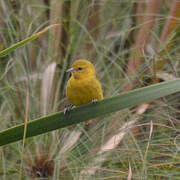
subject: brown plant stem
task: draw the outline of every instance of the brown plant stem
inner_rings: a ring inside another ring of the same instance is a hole
[[[163,56],[172,48],[173,42],[173,35],[169,40],[170,35],[172,35],[172,32],[176,29],[180,22],[180,1],[178,0],[174,0],[171,6],[170,11],[168,16],[163,30],[160,39],[160,43],[158,47],[159,52],[160,60],[157,61],[154,68],[155,70],[156,71],[157,71],[163,68],[164,64],[166,64],[166,60],[161,58]]]
[[[164,43],[167,39],[168,37],[177,26],[179,25],[180,21],[180,0],[174,0],[170,10],[170,12],[167,18],[167,20],[162,33],[160,39],[161,43]]]
[[[146,4],[146,9],[142,24],[140,29],[138,33],[135,41],[134,50],[131,55],[128,65],[126,73],[129,78],[133,77],[138,71],[138,69],[143,60],[143,53],[145,50],[145,48],[149,39],[150,33],[154,27],[155,26],[155,22],[157,18],[157,14],[158,14],[160,10],[161,0],[149,0]],[[124,87],[122,91],[127,91],[133,88],[133,87],[137,81],[137,80],[133,78],[133,80]]]
[[[51,29],[50,31],[49,48],[49,54],[52,59],[50,60],[55,60],[56,62],[60,62],[61,55],[60,44],[61,39],[62,23],[62,0],[54,0],[56,1],[51,1],[50,22],[50,24],[58,24],[60,25],[56,28]]]
[[[92,38],[95,39],[98,37],[99,29],[97,27],[99,26],[100,20],[100,6],[98,2],[98,0],[88,0],[88,5],[90,9],[89,10],[87,25],[87,29]],[[96,53],[95,48],[94,48],[92,43],[86,43],[84,47],[85,50],[87,54],[87,57],[91,56],[91,60],[92,58],[93,60],[96,55]],[[89,42],[89,40],[86,41]]]

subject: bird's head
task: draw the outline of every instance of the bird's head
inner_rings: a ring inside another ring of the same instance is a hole
[[[71,72],[73,77],[76,79],[83,79],[95,76],[96,72],[95,74],[95,69],[93,64],[90,61],[82,59],[78,59],[80,60],[77,60],[73,63],[72,68],[69,69],[65,72]]]

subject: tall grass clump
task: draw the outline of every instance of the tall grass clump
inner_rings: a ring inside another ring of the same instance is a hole
[[[0,179],[35,179],[126,179],[178,179],[180,175],[179,170],[180,129],[179,125],[180,89],[179,71],[180,67],[179,58],[180,42],[179,38],[180,4],[178,0],[171,1],[163,0],[109,1],[97,0],[91,1],[49,0],[39,1],[33,0],[29,1],[21,0],[1,0],[0,5],[0,121]],[[74,60],[80,58],[87,59],[95,64],[98,76],[102,84],[105,99],[97,104],[91,104],[76,108],[66,116],[61,112],[67,104],[65,96],[65,87],[69,76],[66,72]]]

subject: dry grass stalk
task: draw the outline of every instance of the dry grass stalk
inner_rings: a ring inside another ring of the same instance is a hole
[[[162,32],[160,39],[160,43],[158,47],[160,59],[156,60],[155,69],[156,72],[162,69],[164,65],[165,65],[167,60],[166,59],[162,59],[161,57],[166,55],[167,51],[168,53],[172,47],[173,43],[173,38],[175,37],[170,35],[174,35],[171,33],[174,32],[179,24],[180,22],[180,1],[178,0],[174,0],[171,6],[171,8],[169,14],[167,18],[166,23]]]
[[[161,44],[165,44],[168,39],[169,36],[172,32],[179,24],[180,20],[180,10],[179,12],[180,6],[180,2],[179,0],[175,0],[172,5],[170,11],[169,15],[168,15],[166,23],[162,33],[160,39]],[[154,81],[158,82],[159,80],[160,79],[167,80],[176,78],[172,75],[168,75],[167,73],[157,73],[156,75],[158,78]],[[156,64],[155,72],[161,70],[163,66],[166,62],[164,59],[160,66],[158,65],[160,64]],[[144,108],[145,106],[147,110],[151,103],[144,103]],[[170,46],[166,48],[169,49],[170,49]],[[160,46],[157,48],[160,49]],[[162,50],[161,54],[163,52]]]
[[[2,7],[2,4],[0,4],[0,18],[1,16],[0,21],[0,25],[1,31],[3,31],[4,24],[3,20],[4,18],[3,17],[4,15]],[[4,49],[3,40],[2,42],[2,38],[0,35],[0,51]],[[2,34],[2,32],[0,33]]]
[[[56,66],[56,62],[52,62],[45,70],[45,71],[42,76],[42,80],[41,93],[41,111],[43,115],[45,115],[49,112],[51,112],[50,106],[52,91],[53,93],[53,84],[54,86],[53,82],[55,74]]]
[[[100,4],[98,0],[88,0],[88,5],[90,9],[89,11],[87,25],[87,29],[89,33],[93,39],[97,39],[99,31],[100,30],[96,27],[98,27],[100,22]],[[84,49],[88,55],[87,54],[88,58],[90,54],[91,58],[92,59],[96,56],[96,52],[94,46],[93,48],[93,44],[87,43],[86,43],[84,47]],[[89,42],[89,40],[86,41]]]
[[[149,0],[146,4],[146,10],[141,27],[138,33],[135,41],[134,50],[131,55],[126,73],[128,77],[133,77],[138,71],[138,69],[143,60],[143,54],[145,50],[147,43],[150,37],[150,33],[154,27],[157,18],[157,14],[158,14],[160,10],[161,0]],[[132,80],[128,85],[127,84],[123,90],[124,91],[126,91],[132,89],[136,82],[136,80]]]
[[[61,154],[69,152],[77,142],[79,139],[82,133],[82,131],[79,131],[75,130],[73,131],[70,133],[69,133],[68,137],[65,141],[63,146],[62,147],[60,151]]]
[[[138,118],[139,117],[137,117],[131,121],[126,123],[119,129],[119,133],[116,134],[111,137],[107,142],[103,144],[97,153],[96,153],[94,158],[90,162],[87,167],[88,167],[80,172],[80,178],[78,179],[83,179],[83,177],[85,177],[95,175],[96,171],[99,169],[100,169],[101,164],[107,159],[108,153],[109,152],[115,149],[120,143],[124,136],[128,133],[131,128],[133,128],[134,124],[137,122]],[[137,116],[138,115],[139,112],[137,112]]]
[[[141,24],[143,21],[144,5],[145,7],[146,3],[144,0],[141,0],[137,1],[137,8],[135,14],[136,12],[137,17],[136,18],[136,22],[137,20],[136,24]]]
[[[149,103],[145,103],[141,105],[136,109],[135,117],[134,120],[131,121],[126,123],[119,129],[119,133],[116,134],[111,136],[111,138],[102,145],[100,149],[96,154],[95,158],[91,161],[87,169],[86,170],[82,170],[80,174],[80,179],[83,179],[83,177],[88,175],[90,176],[95,175],[96,171],[99,169],[100,169],[101,164],[107,159],[107,155],[106,153],[113,150],[114,149],[119,145],[124,137],[129,131],[129,130],[133,129],[135,128],[133,128],[136,122],[138,122],[139,116],[141,116],[148,108],[150,104]],[[132,173],[129,168],[129,176],[127,177],[131,177]],[[118,118],[116,123],[120,122]],[[152,134],[152,130],[151,129],[150,134]],[[106,154],[103,154],[104,153]]]
[[[127,180],[131,180],[132,178],[132,171],[130,163],[129,164],[129,171]]]
[[[101,164],[107,159],[107,153],[111,151],[117,147],[121,142],[124,137],[130,130],[134,128],[135,123],[138,122],[139,117],[148,109],[149,105],[149,104],[146,103],[139,106],[136,110],[136,112],[134,116],[133,115],[134,119],[132,121],[128,122],[127,122],[119,129],[119,133],[116,134],[110,137],[110,139],[105,142],[104,145],[101,146],[100,150],[96,153],[95,157],[89,164],[87,169],[81,171],[80,174],[80,179],[83,179],[84,176],[90,176],[95,175],[96,171],[99,169],[100,169]],[[131,169],[129,169],[129,175],[128,177],[130,178],[132,174]],[[150,138],[152,134],[152,129],[151,127],[150,134]],[[118,120],[119,122],[119,119]]]
[[[61,55],[60,44],[61,39],[62,25],[62,0],[53,0],[51,1],[50,2],[50,24],[58,24],[60,25],[56,28],[52,28],[50,31],[49,46],[49,54],[50,58],[53,58],[50,60],[55,60],[56,62],[60,62]]]
[[[167,20],[162,33],[160,39],[161,43],[164,44],[170,34],[171,34],[173,30],[175,30],[178,25],[179,25],[180,21],[180,0],[174,0],[170,10],[170,12],[167,18]]]

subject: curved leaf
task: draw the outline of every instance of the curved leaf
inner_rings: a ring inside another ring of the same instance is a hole
[[[13,51],[18,48],[31,41],[35,39],[40,36],[40,35],[44,33],[48,30],[54,27],[60,25],[58,24],[54,24],[52,25],[51,25],[45,28],[39,32],[35,34],[31,35],[33,36],[28,37],[25,39],[19,42],[14,44],[8,48],[1,51],[0,52],[0,57],[6,56],[6,55],[12,51]]]
[[[110,113],[118,111],[122,109],[131,107],[149,101],[175,93],[180,91],[180,79],[176,79],[171,81],[165,82],[134,90],[119,95],[104,99],[96,104],[89,104],[78,107],[73,109],[65,115],[61,112],[60,112],[28,122],[27,127],[27,132],[26,137],[30,137],[42,134],[51,131],[62,128],[88,120],[94,118]],[[20,140],[23,138],[24,124],[19,125],[0,132],[0,146]]]

